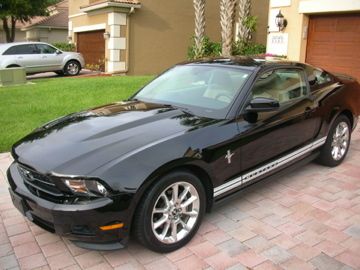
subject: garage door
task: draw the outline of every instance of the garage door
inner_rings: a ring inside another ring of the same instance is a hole
[[[309,30],[307,49],[306,62],[323,68],[332,72],[344,73],[356,77],[360,82],[360,14],[346,14],[342,15],[320,15],[310,17]]]
[[[105,57],[105,49],[104,30],[100,30],[102,31],[97,31],[85,32],[77,33],[77,51],[83,54],[86,64],[99,64],[99,61],[104,61]]]

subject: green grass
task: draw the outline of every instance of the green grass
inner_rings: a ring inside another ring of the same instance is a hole
[[[10,151],[11,145],[40,125],[63,115],[104,104],[126,99],[138,89],[153,78],[149,76],[137,77],[127,77],[106,77],[84,78],[62,78],[35,80],[33,85],[0,88],[0,152]]]

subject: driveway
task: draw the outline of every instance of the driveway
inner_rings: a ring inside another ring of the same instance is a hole
[[[28,75],[27,78],[29,80],[39,79],[54,78],[65,77],[57,75],[55,72],[45,72],[43,73],[39,73],[31,75]],[[82,69],[78,75],[74,77],[94,76],[101,74],[101,72],[88,70],[86,69]]]
[[[0,269],[61,269],[152,269],[156,270],[167,269],[264,269],[268,270],[277,269],[305,270],[310,269],[338,270],[360,269],[360,128],[353,133],[352,143],[347,160],[339,167],[330,169],[312,163],[270,183],[265,184],[254,192],[248,193],[207,215],[197,235],[186,247],[169,254],[156,254],[132,241],[127,249],[109,252],[101,252],[85,250],[75,246],[67,240],[45,231],[25,220],[13,206],[8,193],[5,172],[11,161],[9,154],[0,154]]]

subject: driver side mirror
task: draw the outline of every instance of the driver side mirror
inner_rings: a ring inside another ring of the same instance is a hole
[[[55,53],[58,55],[63,53],[59,50],[55,50],[57,51]]]
[[[268,112],[278,110],[280,107],[280,105],[278,101],[274,99],[258,97],[251,100],[247,108],[246,109],[247,112],[251,112],[255,113],[262,112]]]

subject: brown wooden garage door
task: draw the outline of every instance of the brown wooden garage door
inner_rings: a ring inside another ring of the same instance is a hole
[[[77,33],[77,51],[83,54],[86,64],[99,64],[99,61],[104,61],[105,57],[105,49],[104,30],[100,30],[102,31],[97,31],[85,32]]]
[[[360,14],[345,14],[343,15],[320,15],[310,17],[309,30],[307,49],[306,62],[333,72],[343,73],[354,76],[360,81]]]

